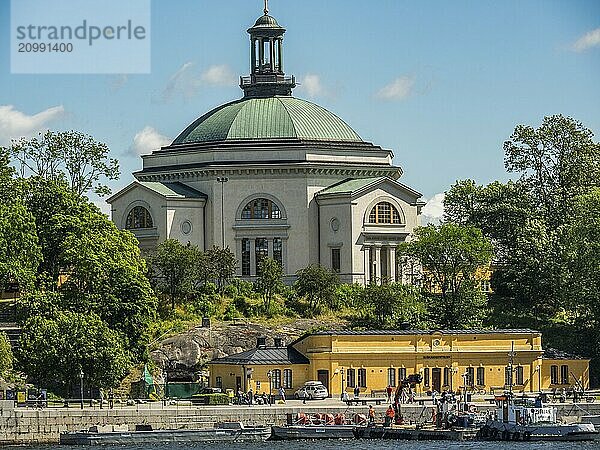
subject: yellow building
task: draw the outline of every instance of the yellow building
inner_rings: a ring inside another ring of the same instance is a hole
[[[409,374],[420,373],[424,379],[416,392],[452,390],[463,390],[465,383],[468,391],[484,393],[503,391],[510,386],[512,377],[512,389],[516,392],[532,392],[580,385],[589,388],[589,360],[556,353],[544,356],[541,333],[526,329],[511,330],[443,330],[433,331],[411,330],[389,331],[321,331],[300,338],[286,347],[269,347],[262,345],[257,348],[235,355],[214,360],[209,363],[211,386],[269,393],[283,386],[289,397],[308,380],[320,380],[334,396],[339,396],[343,389],[351,393],[357,385],[363,393],[384,389],[389,385],[395,386]],[[512,371],[509,361],[512,357]]]

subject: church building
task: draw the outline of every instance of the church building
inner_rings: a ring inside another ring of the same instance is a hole
[[[250,280],[256,277],[261,259],[269,256],[282,264],[288,282],[293,280],[296,272],[310,264],[320,264],[339,273],[342,282],[368,283],[381,280],[402,281],[402,263],[395,253],[396,246],[407,239],[420,222],[421,194],[400,182],[402,168],[394,165],[392,151],[366,141],[338,116],[320,106],[293,96],[296,79],[284,73],[284,29],[266,9],[249,30],[250,40],[250,74],[239,79],[244,98],[221,105],[202,115],[183,130],[171,144],[142,157],[143,169],[134,174],[136,181],[108,199],[116,226],[134,233],[143,249],[150,249],[166,239],[175,239],[207,249],[212,246],[229,247],[239,260],[238,277]]]

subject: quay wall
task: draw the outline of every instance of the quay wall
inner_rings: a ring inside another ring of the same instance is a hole
[[[365,406],[352,407],[329,405],[320,406],[314,402],[308,404],[263,406],[206,406],[146,404],[101,409],[97,407],[76,408],[52,407],[40,409],[19,407],[15,408],[13,402],[0,401],[0,445],[57,443],[61,432],[87,429],[91,426],[109,427],[113,426],[128,427],[132,430],[136,424],[149,424],[155,429],[199,428],[211,427],[215,422],[225,420],[241,421],[247,425],[285,424],[289,413],[295,416],[299,412],[311,413],[335,413],[344,412],[349,416],[358,413],[366,414],[367,410]],[[566,404],[558,406],[560,416],[566,421],[577,421],[582,414],[600,414],[600,404],[585,404],[581,405]],[[403,414],[407,421],[422,421],[431,419],[431,406],[403,405]],[[378,420],[382,422],[386,406],[375,406]],[[482,404],[478,408],[483,411],[492,409],[494,405]]]

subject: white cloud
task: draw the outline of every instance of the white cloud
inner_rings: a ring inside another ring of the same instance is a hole
[[[585,34],[581,37],[573,44],[572,49],[577,52],[581,52],[593,47],[600,46],[600,27]]]
[[[421,219],[422,225],[433,224],[440,224],[444,211],[444,201],[445,193],[438,193],[433,196],[426,204],[422,209]]]
[[[8,144],[11,139],[16,139],[22,137],[29,137],[46,128],[47,124],[64,116],[65,110],[62,105],[49,108],[34,115],[28,115],[15,109],[13,105],[0,105],[0,144]]]
[[[237,80],[230,67],[226,65],[212,65],[202,72],[196,71],[194,62],[186,62],[171,76],[161,95],[162,101],[169,101],[174,97],[180,95],[186,100],[196,95],[201,86],[205,85],[210,86],[230,86],[235,85]]]
[[[414,87],[415,81],[415,76],[402,76],[397,78],[390,83],[379,90],[376,95],[377,98],[385,100],[402,100],[407,98],[412,92]]]
[[[309,73],[304,76],[301,80],[299,90],[306,92],[309,97],[317,97],[325,95],[325,90],[323,86],[319,75]]]
[[[155,129],[149,126],[146,126],[134,136],[133,142],[131,149],[136,155],[148,154],[161,147],[171,143],[171,139],[161,134]]]
[[[230,67],[226,65],[212,65],[201,74],[200,78],[202,82],[209,85],[224,86],[231,86],[236,84],[237,79]]]

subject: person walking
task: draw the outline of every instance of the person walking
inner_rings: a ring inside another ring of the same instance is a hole
[[[386,389],[387,396],[387,400],[389,404],[391,402],[393,389],[391,385],[388,385]]]
[[[357,399],[359,398],[360,390],[360,389],[357,385],[354,389],[354,398]]]
[[[280,387],[279,390],[279,394],[281,399],[283,403],[286,403],[285,392],[284,388],[282,387]]]
[[[375,421],[375,411],[372,405],[369,405],[368,417],[369,419],[369,425],[373,425]]]
[[[249,406],[252,406],[253,404],[253,392],[250,388],[247,394],[248,402]]]

